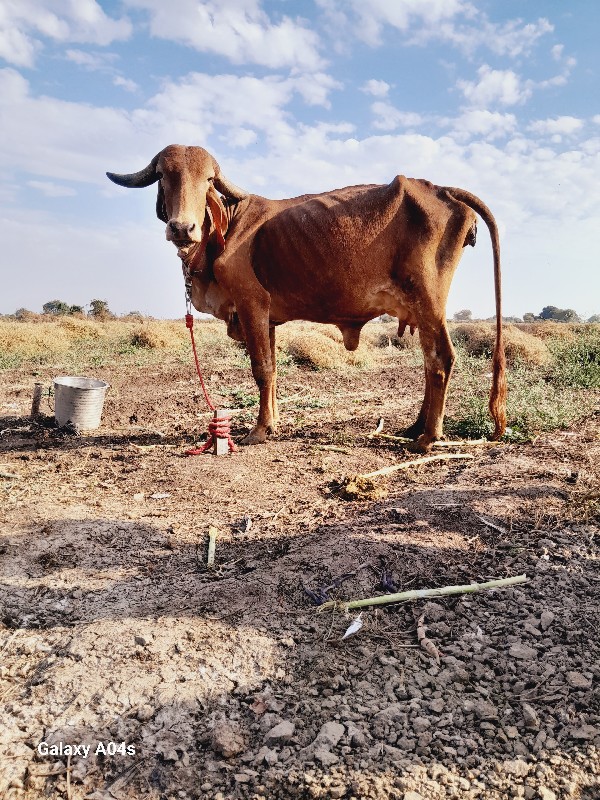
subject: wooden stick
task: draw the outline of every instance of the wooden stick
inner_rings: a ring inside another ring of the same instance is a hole
[[[43,385],[41,382],[36,382],[34,386],[34,390],[31,409],[30,414],[30,418],[34,419],[39,416],[41,399],[42,395]]]
[[[216,542],[216,538],[218,534],[218,529],[213,526],[209,526],[209,537],[207,557],[207,568],[211,568],[214,566],[215,556]]]
[[[494,588],[503,588],[526,582],[528,577],[524,574],[518,576],[490,581],[486,583],[448,586],[432,589],[420,589],[385,595],[342,602],[338,601],[329,601],[316,608],[319,613],[330,608],[337,608],[345,611],[370,606],[386,605],[392,603],[406,602],[429,598],[460,594],[473,593]]]
[[[479,518],[486,526],[502,534],[506,534],[507,530],[504,528],[493,523],[482,516],[478,516],[478,520]]]
[[[70,752],[67,759],[66,772],[66,788],[67,800],[72,800],[73,796],[71,782],[71,773],[72,769],[71,764],[71,756]]]
[[[333,445],[314,445],[317,450],[337,452],[337,453],[350,454],[351,452],[350,448]]]
[[[489,445],[497,445],[499,442],[493,442],[486,439],[478,439],[476,440],[439,440],[432,443],[432,447],[453,447],[464,446]],[[377,430],[370,434],[369,433],[369,438],[379,438],[408,444],[414,442],[414,440],[407,437],[396,436],[379,432]]]
[[[358,478],[371,478],[390,474],[396,471],[406,469],[426,463],[443,460],[458,459],[474,459],[474,456],[470,454],[438,454],[431,456],[427,456],[411,461],[382,468],[372,472],[355,476]]]

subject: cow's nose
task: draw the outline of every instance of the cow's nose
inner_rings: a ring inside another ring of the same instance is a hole
[[[195,223],[182,222],[174,221],[170,221],[169,225],[172,232],[177,235],[186,235],[192,233],[195,227]]]

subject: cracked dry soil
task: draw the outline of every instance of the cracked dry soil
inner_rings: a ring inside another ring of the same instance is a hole
[[[184,450],[206,424],[190,367],[166,362],[140,371],[105,368],[100,376],[111,384],[100,429],[79,437],[28,422],[33,380],[51,381],[51,369],[34,378],[27,370],[9,372],[0,393],[1,530],[0,535],[0,797],[7,799],[236,798],[476,799],[593,800],[600,797],[599,529],[597,511],[600,417],[591,417],[572,430],[542,435],[533,444],[473,447],[473,461],[438,462],[388,478],[384,499],[346,502],[331,489],[337,480],[411,457],[391,443],[367,438],[380,415],[399,429],[416,412],[418,371],[395,375],[299,373],[281,379],[281,396],[307,391],[330,401],[299,412],[284,404],[282,431],[270,443],[223,457],[185,457]],[[527,573],[529,582],[509,589],[366,611],[361,632],[340,640],[354,614],[317,613],[305,589],[344,599],[380,593],[382,580],[403,590],[486,580]],[[439,664],[418,646],[415,619],[424,613],[429,637],[440,652]],[[205,569],[208,526],[218,528],[215,569]],[[95,752],[113,742],[136,752]],[[79,745],[70,757],[63,745]]]

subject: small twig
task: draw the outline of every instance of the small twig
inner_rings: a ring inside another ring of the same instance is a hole
[[[345,611],[357,608],[412,601],[443,596],[471,593],[494,588],[503,588],[526,582],[528,577],[524,574],[518,576],[490,581],[479,584],[456,585],[430,589],[409,590],[404,592],[342,602],[338,601],[329,601],[320,606],[317,610],[321,611],[332,608],[340,608]]]
[[[439,440],[432,443],[432,447],[456,447],[463,446],[488,445],[496,445],[499,443],[485,439],[479,439],[477,440]],[[411,438],[382,433],[376,430],[369,435],[369,438],[380,438],[407,444],[415,442]]]
[[[315,445],[315,449],[319,450],[336,452],[346,454],[350,454],[351,450],[349,448],[332,445]]]
[[[493,523],[485,518],[478,515],[478,519],[484,523],[488,527],[504,535],[508,531],[506,529]]]
[[[209,536],[207,556],[207,568],[211,568],[214,566],[215,556],[216,542],[216,538],[218,534],[218,529],[213,526],[209,526]]]
[[[2,471],[0,473],[0,477],[5,479],[12,480],[16,480],[21,479],[19,475]]]
[[[440,655],[436,646],[432,640],[427,637],[426,632],[425,619],[425,615],[423,612],[418,619],[417,624],[417,637],[420,647],[429,655],[434,658],[437,664],[440,664]]]
[[[399,470],[406,469],[426,463],[443,460],[458,459],[474,459],[474,456],[470,454],[436,454],[438,455],[427,456],[411,461],[393,465],[368,473],[357,476],[359,478],[370,478],[387,475]]]
[[[66,788],[67,800],[72,800],[73,794],[72,795],[71,778],[71,773],[72,769],[71,764],[71,755],[70,752],[67,758],[66,773]]]

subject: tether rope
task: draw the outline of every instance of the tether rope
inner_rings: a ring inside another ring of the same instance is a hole
[[[200,448],[193,448],[186,451],[186,455],[199,455],[204,453],[215,445],[217,439],[226,439],[228,443],[229,452],[235,452],[237,448],[231,437],[230,423],[231,419],[230,416],[218,417],[216,407],[211,401],[207,390],[204,381],[200,367],[195,341],[193,329],[193,314],[187,313],[185,317],[186,326],[190,332],[192,348],[197,372],[203,392],[205,400],[209,408],[213,411],[214,415],[213,420],[209,421],[208,429],[209,437],[204,445]]]

